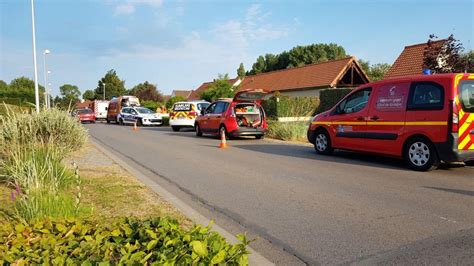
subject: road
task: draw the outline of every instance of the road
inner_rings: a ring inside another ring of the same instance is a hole
[[[100,123],[86,126],[94,140],[127,161],[188,204],[232,233],[248,232],[249,237],[258,239],[251,245],[265,257],[280,265],[317,264],[364,264],[368,263],[425,264],[468,264],[474,260],[474,169],[470,167],[451,167],[425,173],[416,172],[406,169],[402,162],[396,160],[347,152],[337,152],[332,156],[321,156],[316,154],[311,146],[270,140],[241,139],[229,141],[230,148],[224,150],[218,148],[219,140],[211,137],[197,138],[192,131],[184,132],[173,132],[168,127],[142,128],[134,132],[130,126],[109,125]]]

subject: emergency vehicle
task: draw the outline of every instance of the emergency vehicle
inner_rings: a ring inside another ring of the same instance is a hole
[[[182,128],[194,128],[195,123],[195,119],[200,115],[201,111],[207,108],[211,104],[206,101],[190,101],[182,102],[178,102],[173,105],[169,114],[169,123],[173,131],[178,131]]]
[[[430,75],[409,76],[393,79],[389,79],[363,85],[350,93],[331,109],[314,117],[309,127],[308,134],[308,141],[313,143],[317,154],[330,154],[335,149],[341,149],[358,151],[403,158],[412,169],[420,171],[426,171],[436,168],[441,161],[448,162],[454,162],[474,160],[474,74],[438,74]]]
[[[110,100],[107,110],[107,115],[106,119],[107,123],[114,122],[119,123],[118,117],[123,107],[129,107],[140,106],[140,103],[138,98],[134,96],[122,96],[118,97],[115,97]]]

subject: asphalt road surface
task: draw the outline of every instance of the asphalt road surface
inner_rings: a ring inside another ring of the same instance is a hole
[[[449,167],[426,173],[416,172],[406,169],[403,163],[397,160],[342,151],[330,156],[317,155],[310,145],[290,143],[268,140],[242,139],[229,141],[230,148],[224,150],[218,148],[219,140],[212,137],[195,138],[194,132],[172,132],[169,127],[143,128],[134,132],[130,126],[99,124],[86,125],[93,139],[125,160],[194,208],[232,233],[248,232],[249,237],[256,239],[252,246],[264,256],[277,264],[285,265],[312,264],[471,264],[474,260],[474,169],[470,167]]]

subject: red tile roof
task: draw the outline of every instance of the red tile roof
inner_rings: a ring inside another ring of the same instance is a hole
[[[336,87],[348,69],[354,64],[359,69],[363,79],[367,82],[370,80],[359,66],[355,57],[347,57],[347,58],[319,63],[307,65],[300,67],[285,69],[249,76],[244,79],[241,84],[241,90],[254,89],[261,89],[269,91],[276,91],[293,90],[309,88]]]
[[[188,97],[188,100],[197,100],[201,99],[199,95],[203,92],[207,90],[208,88],[213,82],[206,82],[202,84],[197,88],[198,89],[192,91]],[[234,85],[238,80],[238,78],[233,78],[235,79],[230,79],[228,80],[231,85]]]
[[[91,108],[93,104],[93,101],[89,100],[85,100],[84,102],[77,102],[76,105],[76,109]]]
[[[402,52],[396,60],[392,66],[387,72],[383,78],[386,79],[398,77],[402,76],[422,74],[423,69],[422,68],[423,64],[424,52],[428,46],[426,42],[414,45],[406,46]],[[440,40],[432,43],[435,45],[443,45],[446,40]]]

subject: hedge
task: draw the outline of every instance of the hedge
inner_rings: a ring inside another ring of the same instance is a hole
[[[262,102],[262,105],[267,115],[268,116],[273,118],[282,117],[294,117],[311,116],[318,107],[319,105],[319,98],[315,97],[295,97],[283,96],[273,96],[269,99]]]
[[[346,88],[342,88],[340,89],[328,89],[320,91],[320,104],[318,108],[317,109],[316,113],[320,113],[326,111],[330,109],[336,104],[345,96],[352,91],[352,89]]]
[[[157,218],[145,220],[139,220],[131,218],[125,218],[112,223],[99,223],[92,221],[70,220],[44,220],[29,225],[13,222],[0,222],[0,239],[4,242],[0,246],[0,265],[34,265],[38,264],[55,265],[187,265],[210,265],[214,264],[237,265],[248,265],[248,252],[246,248],[249,242],[243,234],[238,236],[240,243],[233,245],[228,244],[222,236],[215,232],[210,231],[210,226],[204,227],[196,225],[188,230],[181,229],[177,221],[169,218]]]

